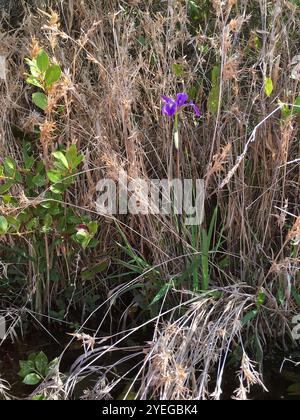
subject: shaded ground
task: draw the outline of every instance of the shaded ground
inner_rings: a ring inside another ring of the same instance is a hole
[[[35,388],[23,384],[21,379],[18,375],[19,365],[19,360],[26,360],[30,353],[42,350],[48,357],[51,360],[60,355],[66,345],[71,339],[62,331],[57,331],[53,333],[56,339],[60,343],[57,343],[48,335],[35,331],[26,338],[26,340],[13,343],[8,343],[0,347],[0,372],[5,372],[5,379],[12,385],[11,394],[19,398],[26,398]],[[269,393],[265,392],[259,387],[253,387],[250,398],[254,400],[300,400],[300,387],[298,387],[299,395],[290,395],[289,391],[289,387],[300,381],[300,366],[296,367],[288,361],[280,374],[280,368],[285,355],[276,354],[268,359],[264,366],[264,380]],[[63,358],[61,366],[63,372],[68,372],[72,363],[83,353],[79,342],[74,342],[66,352]],[[228,370],[223,387],[223,399],[230,399],[237,384],[234,370]],[[92,386],[97,378],[91,377],[80,384],[74,394],[82,395],[81,391]],[[117,391],[122,391],[122,386],[127,386],[123,383]],[[293,356],[297,359],[297,354]]]

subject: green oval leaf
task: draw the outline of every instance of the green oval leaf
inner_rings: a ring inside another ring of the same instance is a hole
[[[34,362],[30,360],[24,361],[21,360],[20,362],[19,360],[20,370],[18,374],[20,376],[23,378],[24,378],[28,375],[33,372],[35,368],[34,363]]]
[[[40,92],[37,92],[32,95],[32,97],[33,103],[37,106],[43,110],[45,110],[47,107],[48,106],[48,102],[47,98],[45,94]]]
[[[55,151],[57,152],[53,152],[52,155],[67,169],[69,169],[69,164],[67,159],[65,155],[60,151]]]
[[[99,225],[98,224],[96,221],[91,221],[93,222],[88,223],[88,227],[90,234],[95,235],[96,235],[96,234],[98,230]]]
[[[4,162],[4,166],[6,173],[8,176],[13,178],[15,176],[16,168],[16,163],[13,159],[9,157],[5,157]]]
[[[51,182],[56,183],[60,182],[61,180],[61,175],[58,173],[54,171],[48,171],[47,174],[48,177]]]
[[[32,374],[29,374],[24,378],[23,383],[27,385],[37,385],[41,381],[41,377],[38,375],[34,373],[30,373]]]
[[[0,185],[0,195],[2,195],[9,191],[12,186],[15,183],[12,181],[8,181],[8,182],[2,185]]]
[[[270,97],[272,93],[274,88],[272,78],[265,78],[265,92],[268,97]]]
[[[59,65],[55,64],[54,63],[47,71],[45,77],[46,86],[48,87],[50,86],[59,80],[61,76],[61,69]]]
[[[32,76],[30,76],[26,79],[26,83],[30,84],[37,87],[42,88],[42,86],[36,77],[35,77],[31,75]]]
[[[40,71],[37,65],[36,59],[32,60],[31,60],[27,58],[26,57],[25,61],[30,67],[30,71],[32,76],[35,78],[39,78],[40,76]]]
[[[46,181],[44,176],[40,175],[36,174],[38,175],[36,175],[32,178],[32,182],[33,182],[35,186],[40,187],[44,186],[45,185],[45,181]]]
[[[11,229],[15,229],[13,230],[18,231],[20,227],[21,224],[20,223],[15,217],[9,215],[9,216],[5,217],[7,218],[7,222],[8,222],[10,230]]]
[[[8,230],[8,224],[7,220],[4,216],[0,216],[0,235],[6,234]]]
[[[42,351],[39,353],[38,353],[35,359],[35,365],[39,373],[40,373],[43,375],[45,375],[48,364],[48,359],[44,352]]]
[[[37,55],[36,60],[37,66],[42,73],[46,72],[49,66],[49,58],[47,54],[44,50],[41,50],[39,54]]]

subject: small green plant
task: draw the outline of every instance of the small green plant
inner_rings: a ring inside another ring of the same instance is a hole
[[[31,144],[26,144],[23,149],[23,165],[18,165],[16,161],[9,157],[4,158],[0,167],[0,199],[2,203],[2,213],[0,217],[0,236],[10,235],[12,237],[24,238],[25,247],[21,246],[20,253],[22,259],[26,259],[32,267],[33,271],[39,273],[35,291],[34,309],[40,313],[44,311],[47,304],[50,311],[48,296],[49,290],[58,279],[61,265],[59,258],[62,249],[65,256],[66,271],[68,272],[68,266],[80,249],[86,249],[94,246],[98,243],[95,237],[98,230],[98,222],[90,220],[87,215],[79,213],[73,205],[69,207],[65,202],[66,194],[74,185],[77,179],[77,171],[84,157],[77,150],[75,145],[70,146],[67,150],[53,152],[53,160],[46,165],[43,161],[37,160],[31,152]],[[14,273],[8,276],[12,285],[14,277],[17,281],[15,285],[19,284],[20,274]],[[30,255],[25,249],[29,239],[31,244]],[[15,189],[23,191],[21,195],[14,195]],[[8,257],[9,249],[5,249],[5,253]],[[64,287],[64,293],[68,293],[68,288]]]
[[[94,221],[92,221],[88,223],[83,225],[80,225],[76,227],[77,231],[75,235],[73,235],[74,240],[77,242],[85,249],[90,246],[91,247],[95,246],[98,243],[94,238],[97,233],[98,229],[98,223]]]
[[[284,103],[279,102],[282,107],[281,109],[282,119],[284,120],[286,119],[300,114],[300,96],[297,96],[295,100],[292,106],[289,105]]]
[[[199,27],[202,24],[206,25],[205,24],[209,18],[213,20],[213,17],[211,13],[212,8],[210,2],[207,0],[203,0],[200,2],[196,0],[188,0],[187,5],[188,3],[188,10],[189,18],[191,26],[195,29]]]
[[[273,92],[274,88],[273,81],[271,77],[266,77],[264,82],[264,86],[265,94],[268,96],[266,97],[270,97]]]
[[[76,176],[75,176],[78,166],[80,165],[84,158],[83,154],[78,154],[76,146],[72,145],[67,149],[65,153],[58,151],[51,153],[55,159],[53,164],[53,168],[47,172],[47,176],[52,184],[50,190],[55,193],[61,193],[67,190],[76,180]]]
[[[75,144],[65,148],[61,146],[50,154],[48,145],[55,141],[56,118],[60,117],[62,113],[53,113],[53,108],[61,96],[55,94],[55,85],[61,78],[61,70],[58,64],[52,63],[46,52],[42,49],[35,57],[25,59],[30,71],[25,82],[41,90],[32,94],[33,103],[46,112],[43,123],[34,127],[32,136],[28,135],[23,143],[23,155],[18,162],[11,157],[7,156],[0,160],[0,199],[2,212],[0,216],[0,237],[8,236],[17,239],[19,243],[18,252],[5,247],[3,257],[11,261],[17,258],[28,266],[28,272],[36,274],[35,284],[31,292],[33,294],[32,305],[38,313],[43,313],[48,306],[48,313],[59,312],[60,317],[65,316],[65,300],[69,301],[73,292],[69,266],[80,251],[97,245],[96,235],[98,231],[98,223],[92,220],[73,205],[68,207],[67,198],[76,184],[84,155],[79,152]],[[9,272],[7,277],[11,286],[9,290],[30,284],[26,278],[27,274],[25,269],[25,273]],[[51,307],[50,292],[58,284],[60,275],[69,279],[70,284],[64,284],[64,290],[59,299],[55,299],[55,308]],[[43,159],[40,158],[40,145],[43,150]]]
[[[33,353],[29,355],[28,360],[21,360],[19,363],[20,367],[19,376],[23,379],[23,383],[27,385],[35,385],[39,384],[42,380],[50,379],[55,375],[59,362],[57,358],[56,358],[50,362],[44,352],[40,351],[42,352],[37,353]]]
[[[24,148],[24,159],[25,165],[17,169],[17,163],[11,158],[6,157],[0,167],[0,195],[5,206],[10,209],[10,215],[0,215],[0,235],[11,234],[35,234],[52,232],[58,241],[63,239],[64,235],[69,234],[74,240],[85,248],[96,243],[92,241],[98,230],[98,224],[86,217],[77,216],[74,209],[65,209],[63,195],[76,181],[76,172],[84,157],[77,152],[76,146],[72,145],[65,152],[59,151],[53,153],[54,161],[48,172],[42,160],[35,163],[34,157],[28,155],[28,148]],[[16,185],[22,186],[25,194],[20,198],[16,198],[11,192],[11,188]],[[21,206],[27,197],[31,197],[27,206]],[[15,206],[15,215],[12,214]],[[47,177],[50,182],[48,185]],[[25,207],[22,211],[18,210]]]
[[[192,227],[192,245],[194,249],[198,251],[196,255],[192,256],[186,271],[186,276],[191,276],[193,279],[193,286],[192,288],[194,292],[205,292],[209,290],[210,282],[210,258],[219,251],[221,246],[223,229],[218,236],[218,241],[215,237],[217,230],[217,224],[218,208],[216,207],[212,217],[208,228],[195,226]],[[201,283],[198,281],[201,276]]]
[[[25,61],[29,66],[30,70],[30,74],[27,74],[26,82],[41,89],[43,92],[36,92],[32,94],[32,99],[34,104],[40,108],[45,111],[48,105],[48,99],[47,95],[51,87],[60,80],[62,72],[60,66],[57,64],[51,63],[50,59],[46,52],[42,49],[35,58],[26,58]]]
[[[257,296],[256,303],[256,309],[254,309],[249,312],[245,315],[241,321],[241,322],[243,326],[248,324],[249,323],[257,317],[260,311],[266,300],[266,294],[262,291],[260,291]]]

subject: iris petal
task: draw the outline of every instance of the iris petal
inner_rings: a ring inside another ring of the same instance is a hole
[[[197,105],[192,102],[191,101],[190,105],[193,109],[195,113],[196,117],[200,118],[199,117],[201,116],[200,110]]]
[[[167,116],[171,117],[175,115],[177,111],[177,107],[176,103],[172,100],[170,102],[166,103],[166,104],[163,108],[163,114],[167,115]]]
[[[179,113],[183,108],[188,107],[192,107],[195,114],[198,119],[201,115],[200,110],[197,105],[193,102],[188,102],[189,98],[188,94],[183,92],[176,95],[176,101],[171,98],[164,95],[160,96],[164,102],[163,111],[162,109],[163,114],[172,117]]]
[[[164,95],[161,96],[163,97],[161,97],[163,101],[167,104],[171,102],[174,102],[172,99]]]
[[[179,93],[178,95],[177,93],[177,98],[176,103],[178,108],[182,107],[182,106],[186,105],[186,104],[188,100],[188,94],[186,93]]]

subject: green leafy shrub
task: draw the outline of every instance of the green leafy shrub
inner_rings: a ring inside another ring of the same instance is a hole
[[[77,216],[74,210],[65,207],[63,194],[76,183],[76,172],[84,157],[77,152],[76,146],[72,145],[65,152],[59,151],[53,153],[54,161],[51,168],[47,171],[42,161],[35,162],[32,156],[24,156],[25,166],[17,168],[17,163],[11,158],[5,158],[0,167],[0,181],[3,181],[0,190],[4,206],[9,211],[10,215],[2,215],[0,219],[0,235],[11,234],[21,235],[30,233],[36,235],[52,232],[58,242],[64,241],[65,235],[69,234],[74,240],[85,248],[96,243],[92,241],[98,230],[98,222],[91,222],[88,218]],[[15,197],[12,190],[15,185],[22,188],[24,192],[20,197]],[[23,201],[27,202],[25,207]]]
[[[19,363],[20,367],[19,376],[23,379],[23,383],[27,385],[35,385],[39,384],[42,380],[46,379],[51,379],[56,372],[57,367],[59,362],[57,358],[56,358],[50,362],[44,352],[40,351],[42,352],[37,353],[33,353],[29,355],[28,360],[21,360]]]
[[[51,288],[59,281],[60,276],[65,277],[62,273],[63,267],[67,274],[75,256],[82,250],[94,247],[97,243],[96,237],[98,230],[98,223],[92,220],[75,206],[68,206],[68,194],[72,192],[78,179],[80,168],[85,156],[79,152],[75,144],[65,148],[61,146],[50,154],[42,139],[42,123],[39,130],[37,126],[32,136],[26,135],[26,142],[23,141],[22,158],[18,162],[11,157],[7,156],[0,160],[0,201],[2,208],[2,213],[0,217],[0,237],[10,237],[16,240],[13,249],[8,246],[2,248],[2,259],[8,261],[9,267],[13,267],[17,261],[23,266],[22,273],[10,268],[4,282],[8,281],[9,287],[4,286],[4,292],[8,294],[24,286],[28,287],[34,309],[40,313],[44,313],[47,304],[49,313],[53,312],[49,295]],[[25,82],[41,90],[32,94],[32,100],[35,105],[46,112],[44,124],[55,127],[55,119],[61,115],[53,112],[53,106],[48,108],[48,100],[55,90],[55,85],[60,81],[62,73],[59,65],[51,62],[50,58],[43,49],[34,57],[25,59],[30,71]],[[65,301],[70,299],[72,292],[63,280],[63,293],[59,298],[63,301],[58,304],[57,298],[54,305],[62,318],[65,313]],[[25,272],[37,273],[33,288]],[[35,141],[39,139],[43,149],[43,159],[36,156],[40,156],[39,143]],[[0,287],[4,284],[0,280]],[[17,241],[20,247],[15,246]]]
[[[56,64],[51,63],[50,58],[44,50],[41,50],[38,55],[34,58],[26,58],[25,60],[29,67],[31,72],[27,76],[26,82],[41,89],[44,92],[36,92],[32,94],[32,99],[35,105],[44,110],[47,108],[48,104],[47,92],[52,86],[54,84],[60,80],[62,72],[60,66]]]

